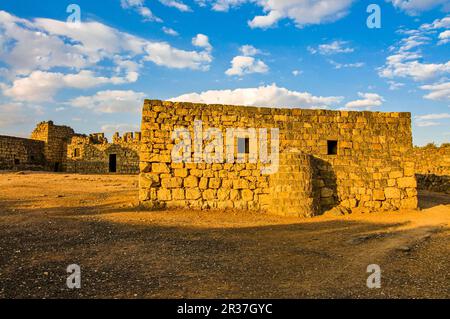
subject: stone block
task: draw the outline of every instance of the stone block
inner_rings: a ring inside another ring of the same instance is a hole
[[[188,177],[184,179],[184,187],[189,188],[193,188],[198,187],[198,183],[199,183],[198,177],[194,176],[188,176]]]
[[[401,193],[400,194],[400,189],[392,187],[387,187],[389,188],[385,188],[385,191],[384,189],[386,199],[400,199]]]

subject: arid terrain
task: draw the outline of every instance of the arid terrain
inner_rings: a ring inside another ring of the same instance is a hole
[[[151,212],[139,209],[137,201],[137,176],[93,175],[77,175],[20,172],[16,173],[0,173],[0,298],[279,298],[398,298],[403,297],[426,298],[450,298],[450,196],[427,192],[421,193],[420,204],[422,210],[340,216],[323,216],[310,219],[288,218],[236,211],[202,212],[184,210]],[[80,264],[82,273],[82,289],[69,290],[66,286],[66,267],[71,264]],[[368,289],[366,284],[368,264],[379,264],[382,270],[382,289]]]

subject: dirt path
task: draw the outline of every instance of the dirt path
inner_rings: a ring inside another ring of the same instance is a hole
[[[95,297],[156,298],[171,297],[276,298],[359,297],[380,298],[387,297],[450,298],[450,196],[432,193],[422,193],[421,204],[424,210],[301,219],[276,217],[235,211],[219,212],[174,211],[154,212],[140,211],[134,207],[137,203],[137,177],[105,175],[101,176],[30,173],[20,174],[0,173],[0,297],[33,297],[37,298],[80,297]],[[74,262],[82,267],[82,290],[69,290],[66,286],[66,267]],[[382,288],[373,290],[366,288],[367,268],[368,264],[379,264],[382,270]]]

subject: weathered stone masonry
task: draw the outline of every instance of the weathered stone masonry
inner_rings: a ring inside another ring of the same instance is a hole
[[[30,139],[0,136],[0,170],[36,170],[61,171],[75,173],[106,173],[135,174],[139,173],[140,132],[132,133],[126,133],[121,138],[117,132],[113,138],[113,142],[109,143],[102,133],[95,133],[88,136],[75,133],[73,129],[67,126],[59,126],[50,121],[39,123],[31,135]]]
[[[44,154],[47,164],[49,168],[55,171],[60,171],[63,163],[65,159],[66,150],[66,146],[68,141],[75,133],[71,127],[65,126],[60,126],[56,125],[51,121],[47,122],[43,122],[39,123],[31,135],[31,140],[39,140],[45,142]]]
[[[412,154],[412,141],[410,113],[351,112],[341,111],[264,108],[165,102],[156,100],[146,100],[143,107],[140,164],[140,199],[142,203],[151,207],[188,207],[204,209],[213,208],[232,208],[271,211],[277,213],[293,215],[316,215],[337,205],[347,208],[363,207],[378,209],[417,208],[416,182]],[[175,143],[171,134],[177,127],[187,127],[192,133],[194,120],[201,120],[205,128],[218,128],[225,134],[226,128],[280,128],[280,167],[277,174],[263,175],[260,170],[262,163],[173,163],[171,157],[171,151]],[[330,149],[336,148],[337,155],[330,154]]]
[[[109,173],[113,172],[121,174],[139,174],[139,168],[140,132],[134,133],[128,133],[121,137],[116,133],[113,139],[113,143],[108,143],[103,134],[93,134],[89,136],[77,135],[73,136],[67,147],[67,158],[64,164],[64,171],[75,173]],[[115,167],[111,165],[114,157]]]
[[[441,192],[450,194],[450,144],[444,144],[439,147],[433,145],[429,145],[424,147],[414,147],[414,155],[416,166],[416,175],[419,189]]]
[[[0,170],[10,170],[14,168],[24,170],[41,170],[45,168],[46,163],[44,153],[45,143],[41,141],[37,141],[23,138],[4,136],[0,136]]]

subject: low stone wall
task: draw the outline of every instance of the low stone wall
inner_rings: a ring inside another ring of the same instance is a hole
[[[0,136],[0,170],[42,170],[46,169],[45,164],[46,164],[44,154],[44,142],[21,138],[6,136]]]
[[[418,184],[418,188],[420,189],[439,192],[450,193],[450,144],[444,144],[439,147],[434,145],[430,145],[423,147],[415,147],[414,149],[415,167]]]

